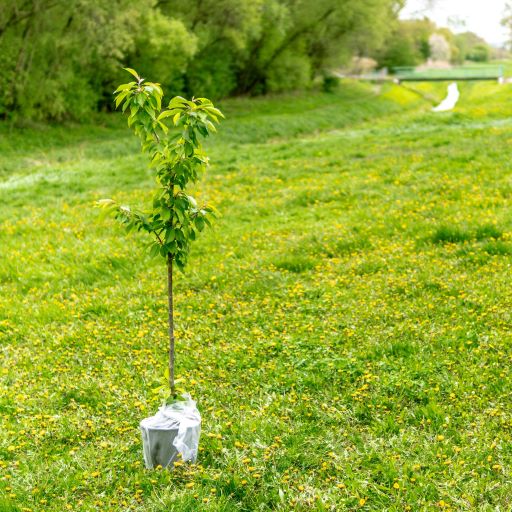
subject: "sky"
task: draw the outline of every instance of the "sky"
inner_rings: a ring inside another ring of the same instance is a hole
[[[472,31],[484,38],[489,43],[500,47],[509,39],[506,29],[499,24],[503,17],[507,0],[436,0],[432,2],[425,0],[407,0],[407,4],[401,13],[403,19],[427,16],[439,26],[447,26],[455,32]],[[429,2],[434,6],[428,7]],[[465,25],[459,25],[461,21]]]

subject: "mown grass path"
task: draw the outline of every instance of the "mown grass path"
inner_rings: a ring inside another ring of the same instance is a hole
[[[221,209],[223,230],[209,231],[195,244],[190,271],[177,277],[178,371],[181,387],[197,398],[204,422],[198,466],[181,465],[173,472],[143,470],[138,421],[156,410],[160,398],[151,392],[162,382],[165,365],[165,267],[146,260],[138,236],[128,237],[91,206],[96,198],[112,196],[133,204],[147,200],[152,178],[136,144],[118,118],[102,119],[102,126],[0,130],[0,343],[3,361],[0,383],[0,511],[142,511],[369,510],[373,511],[436,510],[508,510],[512,508],[511,328],[512,190],[511,86],[462,84],[460,104],[453,113],[431,114],[429,105],[409,91],[394,87],[376,91],[347,83],[336,95],[314,94],[264,100],[233,100],[222,106],[229,117],[210,149],[213,165],[197,191]],[[428,86],[420,92],[443,97],[445,85]]]

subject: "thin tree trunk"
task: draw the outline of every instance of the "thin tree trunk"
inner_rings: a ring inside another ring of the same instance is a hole
[[[169,349],[169,384],[172,397],[174,398],[176,394],[175,385],[175,377],[174,373],[175,367],[175,346],[174,329],[173,306],[173,268],[172,261],[173,259],[171,254],[169,254],[167,263],[168,273],[168,317]]]

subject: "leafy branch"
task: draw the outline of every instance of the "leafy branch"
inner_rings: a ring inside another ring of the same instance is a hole
[[[120,205],[110,199],[99,201],[99,205],[105,207],[129,230],[143,230],[152,235],[154,239],[149,251],[152,256],[172,257],[179,269],[183,269],[187,262],[191,241],[195,240],[198,232],[211,225],[211,218],[215,217],[215,209],[208,205],[199,206],[192,196],[184,192],[188,185],[196,182],[208,164],[208,157],[203,151],[200,139],[216,132],[215,124],[224,116],[207,98],[188,99],[178,96],[172,99],[166,108],[162,109],[163,91],[158,83],[146,82],[132,69],[126,68],[136,80],[119,86],[114,93],[116,107],[128,114],[128,124],[141,140],[142,151],[150,157],[150,165],[154,168],[158,188],[154,194],[151,211],[143,212]]]

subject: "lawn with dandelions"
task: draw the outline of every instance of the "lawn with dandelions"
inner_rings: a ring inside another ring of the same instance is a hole
[[[0,378],[0,512],[113,511],[352,511],[509,510],[512,506],[512,372],[512,218],[509,211],[512,194],[512,85],[461,84],[461,101],[454,112],[433,115],[429,108],[444,96],[445,86],[377,87],[344,83],[335,94],[308,93],[264,99],[237,99],[218,103],[228,118],[208,145],[212,165],[195,192],[221,210],[221,228],[204,232],[194,246],[188,271],[176,277],[178,386],[196,399],[204,421],[197,465],[176,463],[173,471],[144,469],[138,423],[158,409],[167,356],[165,266],[145,255],[142,236],[126,236],[114,222],[101,218],[92,203],[104,196],[143,206],[154,184],[139,147],[119,116],[101,117],[91,126],[0,128],[0,344],[3,362]]]

